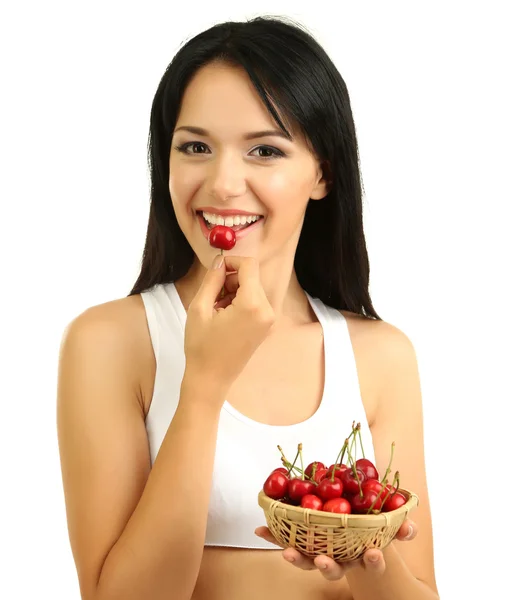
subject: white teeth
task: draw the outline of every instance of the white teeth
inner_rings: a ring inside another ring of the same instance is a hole
[[[224,225],[230,227],[237,225],[243,225],[252,223],[261,218],[260,216],[254,215],[247,216],[245,215],[241,215],[229,216],[224,218],[218,215],[213,214],[209,213],[203,212],[203,216],[206,221],[214,225]]]

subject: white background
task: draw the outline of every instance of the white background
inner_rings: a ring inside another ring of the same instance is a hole
[[[68,540],[56,432],[56,379],[59,342],[66,323],[90,306],[127,295],[136,278],[144,241],[149,203],[146,151],[150,106],[161,75],[182,42],[215,22],[271,13],[295,17],[310,29],[330,54],[348,85],[358,133],[366,200],[366,230],[371,263],[371,293],[378,314],[410,335],[418,353],[423,391],[427,471],[433,515],[436,573],[442,600],[488,596],[488,585],[504,587],[504,536],[497,525],[510,500],[498,478],[507,478],[507,427],[501,411],[509,402],[509,244],[510,160],[509,23],[505,17],[505,2],[337,2],[326,10],[324,3],[288,1],[216,2],[198,6],[197,2],[21,2],[3,12],[1,28],[0,193],[2,396],[2,436],[1,544],[6,552],[0,568],[0,596],[9,600],[43,598],[74,600],[80,597]]]

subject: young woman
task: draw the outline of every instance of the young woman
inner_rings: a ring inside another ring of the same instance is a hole
[[[176,600],[279,599],[431,600],[438,597],[434,572],[432,530],[424,463],[422,405],[414,347],[404,333],[377,316],[368,293],[369,269],[362,219],[362,197],[355,130],[346,84],[322,48],[304,29],[283,19],[259,18],[247,22],[216,25],[182,46],[162,78],[152,106],[149,151],[152,185],[150,216],[140,276],[128,297],[90,308],[71,322],[63,337],[59,369],[58,432],[70,538],[83,600]],[[322,555],[312,561],[291,548],[281,551],[266,526],[256,497],[270,471],[280,465],[279,444],[291,455],[301,441],[306,457],[334,461],[353,421],[361,423],[365,453],[383,474],[395,441],[393,466],[400,471],[402,485],[418,494],[420,505],[385,550],[370,549],[360,560],[341,565]],[[236,247],[222,255],[208,244],[209,229],[220,222],[238,231]]]

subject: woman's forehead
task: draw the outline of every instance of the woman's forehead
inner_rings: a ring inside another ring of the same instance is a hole
[[[250,133],[271,130],[281,130],[253,85],[247,73],[240,67],[235,67],[221,63],[213,63],[200,68],[189,83],[184,93],[176,128],[183,125],[200,127],[214,134],[216,130],[225,134],[230,131],[232,135],[243,137]],[[292,127],[288,126],[288,119],[275,107],[280,117],[293,137],[299,137]]]

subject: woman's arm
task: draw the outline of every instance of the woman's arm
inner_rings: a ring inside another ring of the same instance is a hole
[[[399,329],[387,323],[379,323],[372,344],[378,360],[380,374],[378,379],[381,383],[376,414],[371,429],[377,467],[380,473],[384,472],[389,460],[391,443],[395,443],[392,471],[398,470],[400,474],[400,486],[417,493],[420,505],[409,515],[417,527],[416,538],[409,542],[393,541],[383,552],[383,560],[373,568],[352,569],[346,575],[355,600],[438,600],[438,592],[435,578],[434,565],[432,520],[426,476],[421,386],[419,370],[415,349],[409,338]]]
[[[139,371],[140,353],[134,340],[127,337],[134,327],[127,327],[109,305],[102,305],[85,312],[68,327],[61,347],[58,393],[58,435],[70,538],[83,600],[154,600],[163,599],[188,600],[192,595],[202,558],[221,398],[225,391],[189,374],[183,380],[179,405],[151,471],[144,416],[139,399]]]

